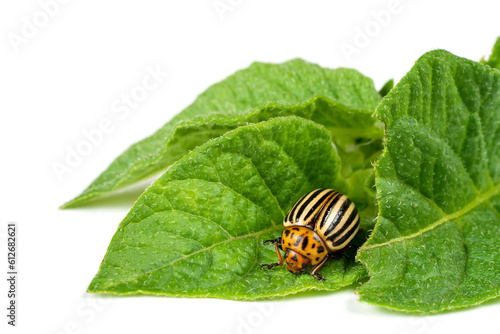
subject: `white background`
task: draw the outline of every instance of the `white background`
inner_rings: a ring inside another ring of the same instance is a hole
[[[384,26],[376,25],[373,14],[390,8],[389,1],[248,1],[243,0],[163,1],[118,1],[74,0],[62,5],[44,22],[40,1],[3,1],[0,5],[0,97],[1,193],[0,197],[1,245],[0,260],[3,278],[7,271],[5,239],[6,224],[12,220],[18,223],[19,242],[18,327],[6,326],[7,285],[4,278],[0,285],[1,331],[25,333],[166,333],[179,332],[227,333],[328,332],[416,333],[475,332],[497,326],[500,301],[493,301],[472,309],[426,317],[397,313],[360,302],[351,288],[335,293],[315,294],[300,298],[287,298],[264,303],[203,299],[183,299],[152,297],[98,298],[85,292],[119,223],[133,203],[137,192],[99,206],[62,211],[57,207],[77,195],[117,156],[132,143],[150,134],[189,104],[207,87],[255,61],[280,62],[297,57],[328,67],[353,67],[372,78],[379,89],[389,78],[400,79],[424,52],[438,48],[446,49],[458,55],[476,60],[489,53],[500,31],[500,5],[497,1],[447,2],[401,0],[397,13],[391,14]],[[64,163],[69,149],[75,149],[85,138],[83,132],[97,128],[102,120],[112,119],[113,129],[70,171],[58,178],[52,167],[54,162]],[[158,86],[125,117],[119,118],[111,106],[141,84],[149,66],[169,73]],[[358,31],[370,28],[371,36],[351,58],[341,52],[341,43],[353,45]],[[35,21],[40,26],[19,45],[11,41],[26,34],[26,25]],[[214,9],[217,2],[231,7],[223,14]]]

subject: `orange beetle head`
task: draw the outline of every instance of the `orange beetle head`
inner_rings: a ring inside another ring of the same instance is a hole
[[[286,268],[291,272],[296,274],[300,274],[304,272],[306,268],[310,265],[311,261],[311,260],[304,256],[290,249],[287,249],[285,255]]]

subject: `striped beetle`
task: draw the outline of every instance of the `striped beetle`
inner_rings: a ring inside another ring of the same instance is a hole
[[[316,272],[321,268],[326,261],[349,248],[348,244],[356,234],[359,228],[359,215],[353,202],[345,195],[331,189],[317,189],[306,194],[299,199],[288,213],[283,223],[286,228],[278,239],[264,241],[264,244],[274,244],[278,259],[278,263],[260,265],[271,269],[276,266],[280,266],[286,263],[286,267],[291,273],[302,274],[309,265],[314,266],[310,274],[320,280],[326,280]],[[281,255],[280,249],[285,252],[284,261]]]

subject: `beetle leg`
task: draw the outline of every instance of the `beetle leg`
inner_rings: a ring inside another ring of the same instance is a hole
[[[320,281],[324,281],[326,280],[324,277],[317,273],[317,272],[324,264],[329,258],[329,256],[325,256],[325,258],[313,268],[310,274],[316,278]]]
[[[264,246],[265,245],[268,244],[268,243],[273,245],[277,243],[280,243],[281,241],[281,237],[280,237],[276,239],[267,240],[263,241]]]
[[[263,264],[260,266],[261,268],[266,267],[270,270],[271,269],[274,267],[283,265],[283,259],[280,252],[279,251],[281,243],[281,236],[280,238],[273,240],[268,240],[264,241],[264,243],[265,245],[267,241],[268,242],[272,244],[275,244],[276,253],[278,257],[278,261],[277,263],[269,264]]]
[[[275,263],[271,264],[263,264],[259,267],[262,269],[263,267],[267,267],[268,271],[269,270],[277,266],[281,266],[280,265],[279,263]]]
[[[281,243],[282,238],[280,237],[276,239],[267,240],[263,241],[264,246],[265,245],[269,243],[269,244],[273,245],[277,244],[280,250],[281,248],[282,250]]]

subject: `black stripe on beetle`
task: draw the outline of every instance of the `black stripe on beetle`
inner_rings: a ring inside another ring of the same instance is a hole
[[[338,211],[337,210],[336,215],[332,222],[327,228],[324,234],[325,236],[330,234],[334,229],[340,223],[351,203],[351,201],[350,200],[346,198],[346,199],[342,204]]]
[[[346,230],[351,226],[354,220],[358,215],[358,213],[356,209],[354,208],[351,213],[350,215],[340,229],[334,233],[334,235],[339,236]],[[330,240],[330,237],[328,237],[327,240]]]
[[[359,225],[359,218],[356,223],[353,226],[351,225],[350,231],[347,233],[342,237],[334,242],[334,246],[338,246],[341,245],[348,239],[352,236],[353,238],[352,232],[354,232],[357,228]],[[333,239],[331,240],[332,242],[333,240]],[[331,239],[327,239],[329,240]]]
[[[297,207],[300,203],[308,194],[305,194],[297,201],[287,215],[285,221],[291,221],[293,213],[295,212]]]
[[[294,221],[298,223],[299,219],[301,216],[306,207],[308,206],[311,201],[315,200],[316,196],[324,190],[322,189],[317,189],[319,190],[315,190],[300,206],[301,207],[296,208],[296,211],[294,217],[295,217]]]
[[[322,229],[324,225],[330,216],[333,209],[339,200],[342,196],[342,194],[338,193],[337,194],[337,195],[333,200],[328,206],[326,209],[326,211],[323,216],[323,218],[319,226],[319,229]]]
[[[312,214],[320,207],[325,205],[325,203],[337,192],[331,191],[325,194],[320,198],[315,198],[313,199],[315,202],[312,207],[309,211],[305,213],[303,220],[307,221]]]

